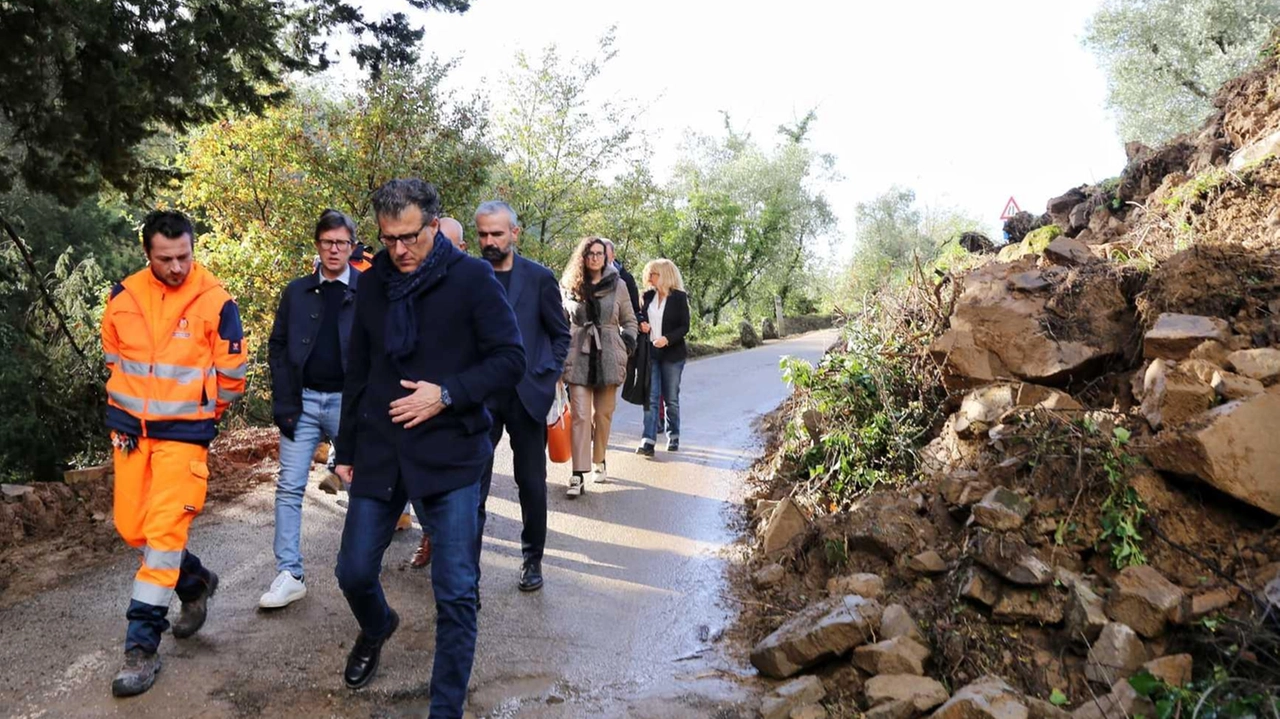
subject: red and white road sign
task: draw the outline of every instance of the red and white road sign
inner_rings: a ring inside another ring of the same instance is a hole
[[[1021,211],[1020,208],[1013,197],[1011,196],[1008,200],[1005,208],[1000,217],[1001,220],[1008,220],[1012,218]]]

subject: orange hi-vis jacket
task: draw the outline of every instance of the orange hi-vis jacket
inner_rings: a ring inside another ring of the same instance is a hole
[[[155,278],[148,267],[135,273],[112,289],[102,323],[103,350],[111,374],[106,386],[108,395],[107,427],[137,437],[180,441],[206,445],[216,436],[216,423],[230,403],[244,394],[247,356],[238,308],[232,298],[211,273],[195,262],[183,286],[171,288]]]

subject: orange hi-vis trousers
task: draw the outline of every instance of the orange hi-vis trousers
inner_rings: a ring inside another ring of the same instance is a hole
[[[204,505],[208,480],[207,448],[197,444],[140,437],[136,448],[129,451],[115,449],[114,521],[119,534],[129,545],[142,550],[142,564],[135,577],[132,593],[133,601],[166,610],[177,587],[182,570],[197,568],[201,574],[205,572],[193,556],[184,565],[184,556],[190,524]],[[163,611],[158,618],[163,622]]]

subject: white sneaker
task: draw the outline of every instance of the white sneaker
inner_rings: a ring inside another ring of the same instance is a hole
[[[296,578],[287,570],[282,570],[272,583],[270,589],[260,598],[259,607],[266,609],[275,609],[282,608],[304,597],[307,591],[304,581]]]
[[[602,483],[608,480],[606,463],[602,462],[594,465],[591,475],[592,482],[597,483]]]

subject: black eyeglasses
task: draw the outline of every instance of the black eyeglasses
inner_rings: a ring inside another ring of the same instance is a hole
[[[604,258],[606,253],[599,251],[594,251],[592,252],[587,252],[584,256],[590,259],[599,258]]]
[[[418,230],[410,234],[393,236],[379,235],[379,240],[390,249],[398,242],[408,247],[415,245],[418,241],[421,234],[424,229],[431,224],[429,220],[423,224]]]
[[[317,244],[325,250],[330,250],[336,248],[340,250],[345,250],[351,247],[354,244],[348,240],[318,240]]]

